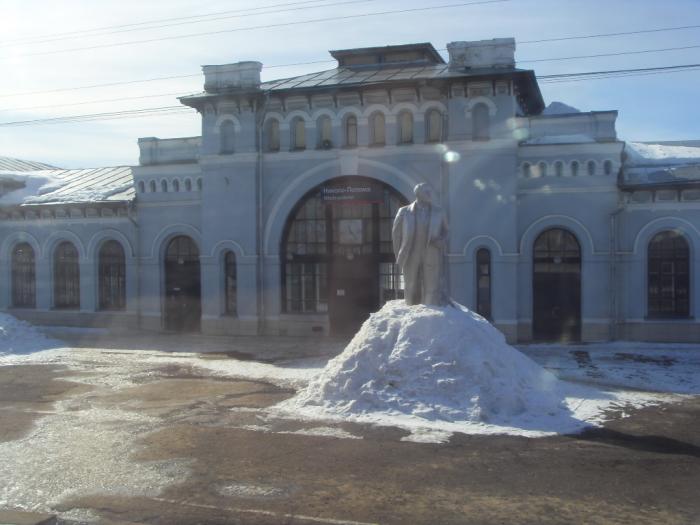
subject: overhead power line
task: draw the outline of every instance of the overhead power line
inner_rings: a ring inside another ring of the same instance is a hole
[[[111,112],[86,114],[6,122],[0,122],[0,127],[25,126],[39,124],[56,124],[103,120],[111,120],[144,116],[192,113],[193,109],[182,106],[162,106],[164,107],[143,108]],[[573,82],[606,78],[616,78],[622,76],[639,76],[643,75],[675,73],[685,71],[700,71],[700,63],[692,64],[644,68],[611,70],[545,75],[538,77],[539,83]],[[152,95],[156,97],[165,95]],[[141,97],[127,97],[131,98],[143,98]]]
[[[192,38],[245,31],[249,31],[310,24],[333,21],[354,19],[389,15],[431,11],[443,9],[508,2],[512,0],[476,0],[476,1],[403,9],[390,10],[366,13],[343,15],[311,19],[235,28],[213,31],[168,36],[87,46],[14,55],[13,59],[17,58],[60,54],[78,51],[100,49],[142,44],[163,41],[169,41],[181,39]]]
[[[328,7],[335,7],[344,5],[373,2],[377,0],[345,0],[319,5],[305,6],[280,9],[249,13],[237,13],[224,16],[212,17],[201,20],[175,22],[164,24],[133,28],[128,28],[88,35],[77,35],[51,39],[35,42],[24,42],[20,44],[24,46],[29,45],[49,43],[79,38],[108,36],[110,35],[138,31],[159,29],[185,25],[218,21],[239,18],[244,18],[254,16],[268,15]],[[109,44],[106,46],[119,45],[123,45],[118,43],[116,44]],[[9,47],[5,45],[0,45],[0,48]],[[34,56],[32,54],[21,56]],[[49,52],[46,54],[51,54],[54,52]]]
[[[700,44],[696,45],[693,45],[678,47],[641,50],[626,51],[620,52],[573,56],[536,59],[517,60],[520,63],[532,63],[550,61],[556,61],[580,59],[595,58],[630,55],[663,52],[693,49],[700,48]]]
[[[154,24],[188,20],[224,15],[234,13],[249,12],[296,5],[317,4],[329,0],[304,0],[256,7],[205,13],[199,15],[195,15],[157,19],[146,21],[125,24],[105,26],[81,30],[43,35],[36,35],[7,40],[0,47],[5,47],[14,43],[21,42],[25,44],[50,42],[66,38],[73,38],[77,36],[101,36],[99,35],[89,35],[89,33],[97,33],[105,31],[146,26],[150,26]],[[145,29],[152,29],[152,27],[148,27]]]

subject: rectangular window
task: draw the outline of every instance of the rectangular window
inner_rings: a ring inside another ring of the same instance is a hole
[[[326,263],[291,262],[286,264],[286,312],[291,313],[311,313],[328,311]]]

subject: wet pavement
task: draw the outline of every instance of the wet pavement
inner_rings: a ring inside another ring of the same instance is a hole
[[[434,524],[571,523],[690,524],[700,522],[700,398],[690,395],[674,403],[630,411],[627,416],[578,435],[537,438],[455,435],[443,445],[401,441],[409,432],[397,428],[278,419],[261,410],[293,395],[294,383],[216,374],[216,364],[227,363],[283,368],[323,360],[342,349],[343,341],[238,338],[237,342],[151,336],[112,338],[81,334],[70,341],[77,349],[59,363],[0,366],[0,508],[54,513],[63,523],[224,524],[362,524],[369,523]],[[568,354],[572,368],[599,363],[595,355]],[[174,357],[159,350],[185,350],[205,349],[208,354]],[[641,366],[665,367],[664,362],[637,363]]]

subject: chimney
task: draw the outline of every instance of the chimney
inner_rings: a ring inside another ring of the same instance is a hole
[[[515,61],[514,57],[515,49],[515,38],[499,38],[497,39],[474,41],[461,41],[448,43],[447,48],[449,55],[449,69],[454,70],[494,68],[511,68],[515,67]]]
[[[214,93],[231,90],[245,90],[258,89],[260,84],[260,74],[262,67],[262,63],[255,61],[246,61],[232,64],[218,65],[208,65],[202,66],[205,79],[204,90],[210,93]]]

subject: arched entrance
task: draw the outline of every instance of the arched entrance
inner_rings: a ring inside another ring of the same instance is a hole
[[[406,204],[406,200],[395,190],[382,182],[363,177],[344,177],[331,180],[315,188],[304,196],[292,212],[286,223],[280,252],[282,260],[282,302],[285,313],[327,313],[333,333],[350,333],[355,331],[366,318],[388,300],[403,297],[403,284],[395,263],[391,239],[391,230],[393,219],[399,207]]]
[[[201,306],[201,292],[199,252],[197,246],[192,239],[186,236],[177,236],[168,243],[164,258],[165,284],[164,325],[166,330],[181,331],[196,331],[200,330]]]
[[[581,253],[580,246],[575,236],[567,230],[556,228],[542,232],[535,241],[533,253],[533,339],[543,341],[579,341],[581,332]]]

